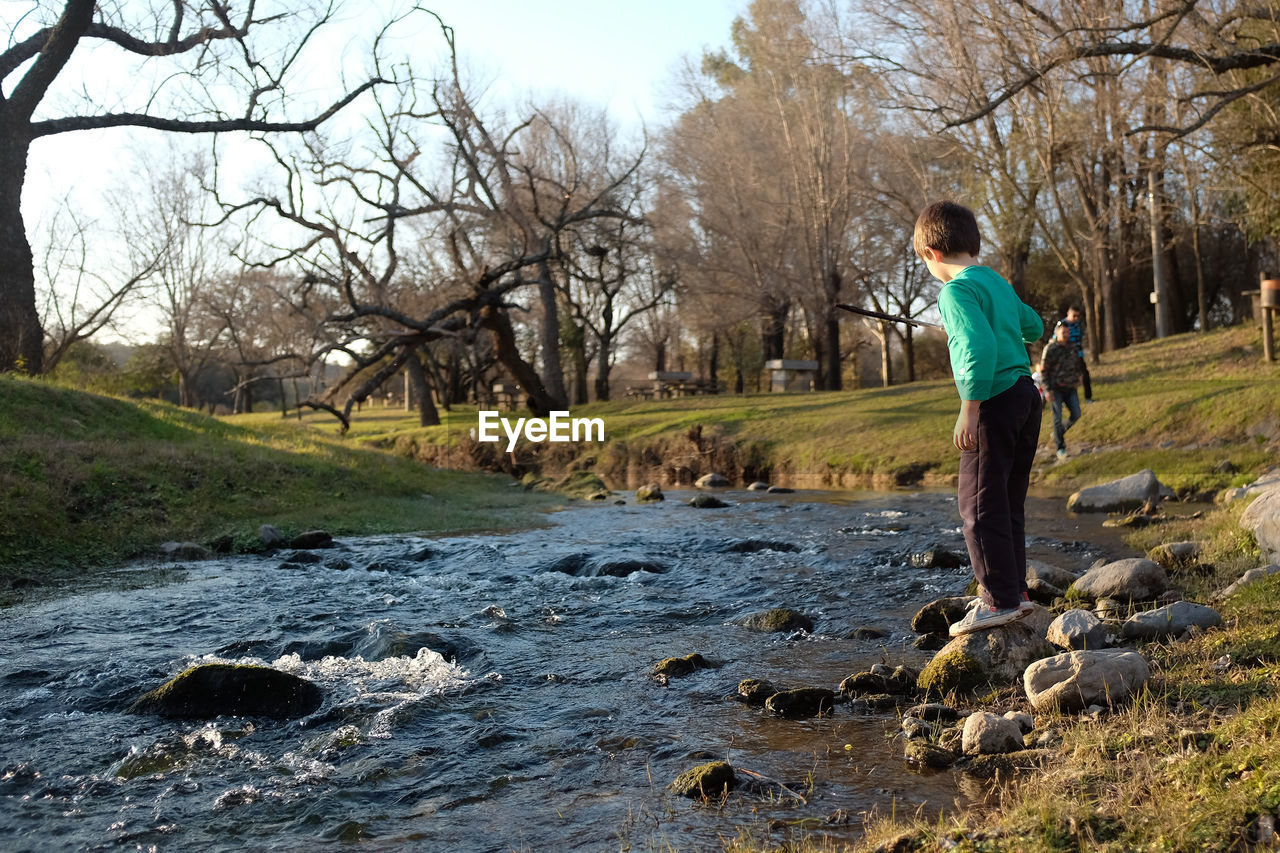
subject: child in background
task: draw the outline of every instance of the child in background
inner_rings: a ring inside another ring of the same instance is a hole
[[[971,210],[949,200],[928,205],[916,221],[913,244],[931,274],[944,284],[937,300],[945,326],[955,382],[962,400],[952,442],[961,453],[958,499],[965,540],[982,601],[949,629],[951,637],[1002,625],[1027,615],[1033,609],[1026,592],[1025,500],[1039,435],[1043,402],[1032,379],[1026,344],[1037,341],[1044,332],[1040,315],[1020,300],[1009,283],[990,268],[977,263],[982,238]]]

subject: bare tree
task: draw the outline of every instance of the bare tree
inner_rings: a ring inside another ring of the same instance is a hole
[[[145,127],[173,133],[300,132],[315,129],[383,79],[376,74],[301,118],[292,116],[290,88],[296,77],[306,74],[307,49],[335,16],[335,6],[322,6],[308,18],[296,9],[277,14],[262,14],[254,1],[238,10],[224,0],[173,0],[166,20],[155,16],[158,8],[84,0],[67,0],[54,4],[40,4],[15,17],[5,12],[10,36],[0,58],[0,82],[6,95],[0,99],[0,172],[7,177],[0,185],[0,371],[19,369],[33,374],[42,371],[44,335],[36,306],[33,259],[22,215],[21,202],[30,145],[38,139],[71,132],[114,127]],[[154,88],[129,97],[113,91],[74,107],[51,95],[67,72],[72,55],[92,45],[135,63],[160,63],[169,71]],[[235,106],[219,100],[216,93],[241,92],[242,100]]]

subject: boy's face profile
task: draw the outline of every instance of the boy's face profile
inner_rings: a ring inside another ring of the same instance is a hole
[[[1078,322],[1080,318],[1079,313],[1075,308],[1069,308],[1066,314],[1066,320],[1073,323]]]

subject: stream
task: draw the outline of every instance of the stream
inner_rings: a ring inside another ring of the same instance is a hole
[[[745,677],[767,678],[782,687],[829,686],[877,662],[923,666],[930,654],[912,649],[911,615],[934,597],[963,592],[970,571],[914,568],[907,558],[934,545],[965,553],[952,491],[766,494],[731,490],[728,509],[690,509],[679,491],[656,505],[585,505],[552,514],[542,529],[468,536],[347,538],[318,554],[322,562],[285,567],[282,553],[189,563],[162,583],[131,583],[156,569],[142,564],[117,571],[114,586],[0,610],[0,832],[5,850],[311,850],[357,843],[366,850],[717,850],[741,831],[803,832],[856,841],[868,813],[945,812],[984,795],[957,773],[915,771],[903,761],[896,714],[860,715],[843,705],[821,720],[787,721],[724,698]],[[200,724],[127,713],[135,698],[191,665],[207,661],[262,663],[310,678],[326,692],[323,707],[300,721],[222,718]],[[1028,500],[1029,556],[1076,570],[1124,549],[1097,521],[1066,516],[1061,498]],[[732,793],[723,803],[696,803],[665,792],[679,772],[717,757],[786,787],[780,794]],[[792,607],[813,617],[815,633],[766,634],[733,625],[732,619],[774,607]],[[654,662],[695,652],[724,665],[661,684],[649,675]],[[880,638],[853,638],[857,629],[875,629]]]

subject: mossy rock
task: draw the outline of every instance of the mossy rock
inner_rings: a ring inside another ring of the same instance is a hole
[[[636,491],[635,497],[638,502],[659,502],[665,500],[665,496],[659,484],[655,483],[651,483],[639,487]]]
[[[789,719],[802,719],[829,714],[833,709],[835,702],[835,693],[829,689],[809,687],[778,692],[767,699],[764,709],[771,714]]]
[[[290,719],[308,715],[319,708],[323,700],[323,694],[319,687],[310,681],[269,667],[260,666],[215,663],[192,667],[139,699],[129,709],[136,713],[153,713],[163,717],[182,719],[211,719],[220,715],[265,717],[276,719]]]
[[[814,632],[814,625],[811,619],[801,612],[788,608],[774,608],[769,610],[744,616],[733,620],[733,624],[753,630],[763,632],[787,633],[797,630],[803,630],[810,633]]]
[[[730,504],[712,495],[706,494],[700,494],[689,500],[688,505],[695,508],[728,508]]]
[[[961,651],[952,651],[936,655],[924,668],[917,679],[917,686],[928,693],[943,694],[953,691],[970,692],[984,685],[986,681],[983,665],[979,660]]]
[[[692,653],[683,657],[671,657],[654,664],[652,671],[654,676],[665,676],[670,678],[687,676],[700,669],[713,669],[717,666],[698,653]]]
[[[735,692],[726,697],[733,701],[739,701],[752,707],[764,707],[768,699],[779,691],[771,682],[763,679],[749,678],[743,680],[739,683]]]
[[[920,739],[908,739],[904,746],[904,759],[912,764],[937,769],[944,769],[954,763],[958,757],[956,753],[951,750]]]
[[[555,490],[569,497],[584,498],[603,492],[610,494],[607,486],[601,478],[591,471],[577,471],[567,475],[555,484]]]
[[[668,786],[668,790],[678,795],[691,798],[704,799],[720,796],[736,787],[737,781],[735,773],[731,765],[724,761],[713,761],[690,769],[681,774]]]

